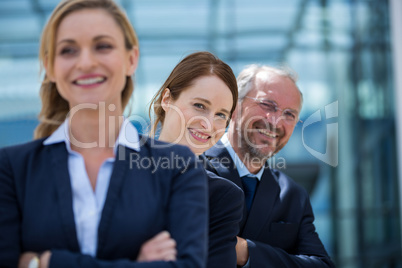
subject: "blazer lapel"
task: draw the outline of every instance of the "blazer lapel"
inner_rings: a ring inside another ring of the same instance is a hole
[[[220,140],[214,147],[213,147],[205,152],[205,156],[209,159],[209,163],[211,164],[218,174],[218,175],[222,177],[230,180],[242,189],[243,189],[242,183],[235,165],[229,153]]]
[[[106,235],[109,228],[110,224],[113,220],[112,215],[119,198],[122,188],[127,168],[128,161],[126,161],[129,157],[129,153],[131,150],[123,146],[119,145],[116,155],[116,157],[112,173],[110,180],[106,198],[101,217],[98,229],[98,241],[97,256],[102,256],[103,250],[107,246]]]
[[[252,207],[244,227],[242,234],[245,237],[252,239],[256,239],[259,235],[263,228],[265,224],[269,219],[275,203],[279,197],[280,189],[276,179],[273,175],[271,170],[266,164],[264,172],[256,192]]]
[[[55,179],[56,188],[58,199],[58,203],[62,226],[65,232],[65,238],[67,242],[70,249],[74,251],[78,251],[80,250],[75,227],[74,214],[72,206],[72,193],[70,180],[68,166],[68,154],[65,143],[65,142],[47,146],[50,151],[50,157],[52,165],[50,167],[52,175]]]

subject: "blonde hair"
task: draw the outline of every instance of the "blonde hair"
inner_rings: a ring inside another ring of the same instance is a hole
[[[215,76],[222,80],[228,87],[232,93],[233,103],[230,113],[231,116],[237,104],[238,92],[236,78],[230,66],[209,52],[204,51],[190,54],[178,63],[162,86],[152,99],[149,109],[149,116],[151,119],[151,111],[154,110],[155,119],[151,128],[150,133],[151,136],[155,136],[159,122],[162,126],[165,118],[165,112],[162,107],[161,104],[163,97],[163,93],[166,88],[169,88],[172,99],[177,100],[182,92],[192,85],[196,79],[206,76]],[[229,117],[227,124],[228,124],[230,119]]]
[[[124,35],[126,49],[130,50],[139,45],[137,36],[129,20],[122,9],[115,4],[113,0],[64,0],[55,8],[48,21],[42,33],[39,53],[39,57],[42,72],[45,66],[50,75],[52,75],[54,65],[55,51],[55,46],[57,30],[62,20],[68,15],[76,11],[87,9],[102,9],[109,13],[115,20],[121,29]],[[58,92],[56,84],[49,80],[49,76],[45,73],[40,90],[40,96],[42,103],[42,107],[39,116],[40,122],[34,132],[34,139],[45,137],[51,135],[61,124],[65,119],[69,111],[69,104]],[[126,82],[122,95],[122,108],[125,108],[129,101],[134,89],[133,77],[128,76]]]

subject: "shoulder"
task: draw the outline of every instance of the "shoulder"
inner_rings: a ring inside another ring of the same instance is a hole
[[[199,163],[194,153],[186,146],[163,142],[147,137],[141,144],[139,154],[137,161],[146,162],[144,166],[149,168],[151,164],[154,175],[164,178],[168,175],[174,177],[178,176],[182,178],[192,178],[194,182],[195,177],[202,178],[206,185],[206,177],[203,165]]]
[[[215,173],[219,173],[218,170],[222,171],[223,170],[227,171],[229,170],[231,171],[236,169],[236,167],[228,151],[224,146],[222,143],[220,146],[216,146],[218,145],[218,142],[215,146],[208,150],[202,155],[201,154],[200,158],[204,163],[205,168]]]
[[[295,194],[298,196],[303,196],[304,198],[308,198],[308,193],[306,189],[296,182],[290,177],[283,172],[275,169],[271,169],[272,174],[277,181],[281,189],[293,193],[291,194]]]
[[[181,145],[170,143],[165,142],[154,139],[147,136],[140,135],[140,140],[142,141],[141,143],[140,150],[144,150],[145,149],[150,154],[158,156],[173,156],[178,155],[187,156],[195,159],[195,156],[188,147]]]
[[[241,203],[243,198],[244,198],[243,192],[240,187],[239,188],[236,184],[229,180],[225,178],[219,176],[212,172],[207,170],[206,172],[208,180],[209,189],[210,195],[210,199],[218,200],[222,199],[233,200],[231,201],[235,203],[237,202]]]
[[[45,150],[47,146],[43,146],[43,139],[30,142],[6,147],[0,149],[0,175],[2,179],[6,177],[22,178],[23,179],[31,172],[33,167],[38,167],[38,165],[46,166],[51,158],[49,154],[47,154]]]
[[[242,191],[236,184],[229,180],[225,178],[221,177],[214,173],[210,171],[206,170],[206,172],[208,179],[209,184],[215,189],[216,188],[223,190],[231,191],[241,193]]]
[[[218,141],[215,145],[206,151],[204,153],[207,159],[219,158],[224,157],[228,155],[228,152],[224,145],[221,141]]]
[[[14,159],[20,159],[36,153],[41,151],[44,147],[43,142],[46,138],[41,138],[43,139],[40,139],[21,144],[9,146],[1,148],[0,149],[0,156],[1,158],[6,157]]]

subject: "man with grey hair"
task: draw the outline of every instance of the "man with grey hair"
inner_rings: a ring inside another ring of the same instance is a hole
[[[289,140],[298,121],[302,103],[302,94],[296,84],[297,77],[289,70],[265,66],[251,65],[238,75],[239,101],[230,122],[229,130],[217,144],[205,153],[207,168],[219,175],[232,181],[243,189],[246,202],[236,249],[238,266],[255,268],[268,267],[335,267],[326,251],[315,230],[313,213],[307,192],[283,173],[269,168],[267,160],[283,148]]]

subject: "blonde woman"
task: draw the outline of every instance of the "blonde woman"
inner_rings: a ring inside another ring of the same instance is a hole
[[[156,148],[163,143],[142,138],[128,120],[123,120],[123,111],[133,91],[132,76],[136,70],[139,54],[137,36],[125,15],[112,0],[67,0],[60,3],[53,12],[43,32],[40,50],[40,59],[46,71],[41,89],[42,109],[40,116],[41,122],[35,133],[37,139],[26,144],[0,149],[0,267],[69,267],[205,267],[207,239],[207,183],[204,170],[196,165],[194,155],[186,147]],[[158,167],[159,160],[172,157],[183,161],[174,166]],[[157,256],[148,256],[149,240],[156,240]]]

